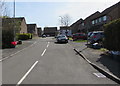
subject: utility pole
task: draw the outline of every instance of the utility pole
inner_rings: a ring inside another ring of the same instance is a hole
[[[15,0],[14,1],[13,5],[14,3],[13,7],[14,11],[13,9],[13,18],[15,18]]]
[[[16,40],[16,36],[15,25],[16,27],[15,22],[15,0],[14,0],[13,5],[13,26],[14,24],[13,28],[14,40],[13,38],[14,42]]]

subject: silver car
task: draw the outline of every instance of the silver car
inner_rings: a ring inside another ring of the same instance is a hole
[[[57,42],[60,43],[68,43],[68,39],[67,36],[63,35],[58,35],[56,38]]]
[[[92,33],[89,37],[88,40],[91,44],[98,42],[97,43],[101,41],[102,41],[102,40],[104,36],[104,32],[102,31],[95,31],[93,32]]]

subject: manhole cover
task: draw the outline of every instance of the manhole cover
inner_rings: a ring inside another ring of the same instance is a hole
[[[100,78],[105,78],[106,76],[101,73],[93,73],[94,75]]]

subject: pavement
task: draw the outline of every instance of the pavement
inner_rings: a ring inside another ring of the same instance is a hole
[[[95,49],[89,48],[85,45],[88,43],[84,42],[78,43],[74,42],[70,42],[70,43],[74,48],[75,51],[81,56],[89,63],[97,69],[108,75],[108,77],[112,78],[114,80],[119,83],[120,83],[120,61],[117,60],[112,58],[106,54],[105,55],[105,51],[101,51],[100,49]]]

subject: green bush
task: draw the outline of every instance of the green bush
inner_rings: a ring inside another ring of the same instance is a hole
[[[14,35],[12,30],[2,30],[2,48],[7,48],[11,46],[11,42],[15,41],[14,40]]]
[[[104,42],[104,47],[108,49],[108,50],[119,51],[120,51],[120,19],[119,19],[112,21],[109,23],[103,26],[105,27],[104,31],[105,35]]]
[[[25,40],[32,39],[32,34],[30,33],[17,33],[16,37],[18,41],[19,40]]]

